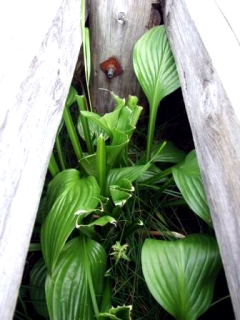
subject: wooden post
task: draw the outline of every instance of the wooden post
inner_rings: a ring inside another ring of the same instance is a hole
[[[19,1],[5,1],[0,3],[0,37],[1,41],[0,78],[1,105],[0,110],[0,179],[1,183],[0,192],[0,320],[7,320],[12,319],[34,222],[50,156],[55,138],[56,132],[60,121],[65,100],[68,92],[81,43],[80,26],[80,16],[81,0],[71,0],[33,1],[23,0]]]
[[[123,98],[127,98],[129,94],[133,95],[140,96],[140,87],[133,70],[133,48],[137,40],[154,24],[160,24],[161,19],[159,12],[152,7],[152,3],[158,3],[158,1],[148,0],[105,0],[99,1],[91,0],[89,7],[90,30],[91,42],[92,65],[91,84],[91,94],[93,107],[103,114],[113,109],[113,102],[109,92],[111,91]],[[109,80],[100,68],[100,64],[112,56],[116,56],[120,62],[124,71],[122,74]],[[110,91],[100,90],[102,88]]]
[[[191,126],[201,171],[219,246],[234,308],[236,319],[240,319],[240,174],[240,97],[239,93],[240,73],[240,34],[238,13],[239,6],[236,1],[230,4],[222,0],[206,0],[202,1],[182,0],[164,0],[163,4],[164,8],[164,19],[168,36],[176,61],[179,73],[187,112]]]

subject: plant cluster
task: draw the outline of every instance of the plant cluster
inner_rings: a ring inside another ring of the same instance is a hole
[[[48,183],[46,193],[42,197],[37,220],[41,227],[39,244],[30,246],[31,251],[40,250],[41,254],[30,273],[30,296],[35,309],[43,318],[81,320],[104,319],[126,320],[131,318],[132,306],[127,298],[116,304],[114,297],[116,290],[121,291],[127,281],[135,285],[132,275],[122,271],[129,279],[116,278],[116,270],[123,268],[130,270],[133,266],[140,268],[150,293],[162,307],[178,320],[184,319],[195,320],[208,309],[211,303],[215,279],[221,267],[221,261],[215,237],[205,234],[184,235],[170,230],[157,205],[167,194],[172,200],[168,205],[174,206],[184,203],[212,229],[212,224],[195,152],[194,150],[187,155],[168,141],[155,141],[154,133],[158,108],[161,100],[179,87],[179,81],[175,64],[167,39],[164,26],[158,26],[148,31],[135,45],[133,56],[134,68],[136,75],[149,102],[150,110],[146,148],[139,148],[133,144],[133,135],[142,110],[136,97],[130,96],[126,101],[111,93],[116,104],[113,111],[102,116],[91,111],[90,103],[85,96],[78,95],[75,89],[71,86],[64,110],[62,123],[59,129],[54,152],[49,163],[49,171],[52,177]],[[69,165],[64,154],[61,137],[65,127],[77,160],[75,168]],[[86,30],[84,41],[86,78],[88,85],[90,75],[88,30]],[[75,105],[79,117],[75,125],[71,110]],[[141,261],[133,261],[134,251],[141,257]],[[155,230],[147,230],[146,225],[152,226]]]

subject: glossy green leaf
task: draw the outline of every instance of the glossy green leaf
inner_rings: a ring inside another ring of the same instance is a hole
[[[162,152],[158,152],[164,142],[159,143],[161,144],[155,145],[153,146],[151,156],[151,160],[152,158],[154,162],[158,162],[175,163],[179,163],[183,162],[186,156],[186,154],[181,150],[180,150],[173,145],[174,144],[168,141],[164,147],[161,151]]]
[[[48,312],[46,300],[45,289],[45,284],[47,273],[47,268],[43,258],[39,259],[32,269],[30,273],[30,295],[32,303],[36,311],[42,316],[46,318],[48,318]]]
[[[181,166],[172,169],[174,179],[178,187],[181,192],[184,199],[192,210],[210,226],[213,227],[210,212],[208,205],[204,188],[198,164],[195,150],[194,150],[188,154],[184,162]]]
[[[137,42],[134,48],[133,57],[133,63],[135,72],[139,82],[148,100],[150,108],[150,114],[148,130],[147,145],[147,160],[150,160],[150,156],[158,107],[162,99],[180,87],[180,85],[175,63],[168,41],[165,28],[164,26],[158,26],[151,29],[142,36]]]
[[[65,243],[72,232],[75,228],[76,222],[76,212],[80,210],[84,211],[86,216],[97,208],[100,192],[99,187],[94,177],[82,178],[77,170],[72,169],[70,170],[66,170],[60,173],[51,183],[48,190],[47,206],[49,210],[41,231],[41,242],[44,258],[48,268],[48,272],[51,273],[55,263]]]
[[[61,253],[51,276],[49,275],[46,282],[46,294],[48,307],[51,320],[80,320],[93,320],[99,312],[103,292],[104,280],[104,276],[106,269],[106,254],[104,248],[98,243],[88,238],[83,237],[70,240],[65,246]]]
[[[150,164],[148,163],[145,165],[143,165],[128,167],[119,168],[110,170],[108,176],[107,180],[107,184],[110,188],[111,185],[117,185],[122,181],[120,180],[126,179],[130,181],[131,182],[135,181],[138,178],[150,167]]]
[[[211,303],[216,277],[221,267],[221,261],[217,243],[215,239],[209,236],[200,234],[195,234],[185,237],[184,239],[171,241],[147,239],[144,243],[142,250],[142,267],[145,280],[150,291],[159,304],[178,320],[195,320],[208,309]]]
[[[134,192],[134,187],[133,187],[131,182],[127,179],[123,179],[119,181],[117,185],[110,185],[110,194],[115,206],[119,206],[122,207],[132,195],[133,190]]]

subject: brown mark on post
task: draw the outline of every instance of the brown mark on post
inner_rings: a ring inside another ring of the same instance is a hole
[[[123,70],[121,65],[119,61],[116,57],[112,56],[105,61],[100,64],[100,66],[101,70],[105,73],[108,79],[111,80],[112,78],[117,76],[123,73]]]

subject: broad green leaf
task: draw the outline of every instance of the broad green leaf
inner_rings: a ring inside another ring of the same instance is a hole
[[[88,121],[92,121],[105,131],[110,138],[112,137],[112,132],[111,134],[112,129],[117,127],[118,120],[119,118],[119,114],[121,110],[119,109],[120,110],[115,110],[109,113],[107,113],[103,116],[102,117],[98,117],[93,113],[86,111],[82,111],[82,115],[88,118],[90,120]]]
[[[86,216],[96,209],[100,193],[99,187],[94,177],[82,178],[77,170],[72,169],[70,170],[66,170],[60,173],[51,183],[48,190],[47,206],[49,211],[42,227],[41,234],[41,243],[44,257],[49,273],[51,273],[55,264],[64,245],[70,235],[75,228],[76,220],[76,212],[80,210],[84,211]]]
[[[158,155],[158,151],[161,147],[164,142],[159,143],[161,144],[155,145],[153,146],[151,156],[151,160],[152,158],[154,162],[175,163],[179,163],[183,162],[186,156],[186,154],[181,150],[180,150],[174,146],[171,142],[168,141],[160,153]]]
[[[45,284],[47,273],[47,268],[43,258],[39,259],[32,269],[30,273],[30,293],[31,301],[36,311],[42,316],[46,318],[48,318],[48,312],[46,300],[45,289]]]
[[[89,176],[94,176],[96,179],[97,175],[97,164],[96,153],[89,155],[82,158],[79,162],[81,166],[86,172]]]
[[[133,55],[133,63],[135,72],[139,82],[148,100],[150,108],[150,114],[148,130],[147,145],[147,160],[150,161],[150,156],[158,107],[162,99],[180,87],[178,75],[174,59],[167,39],[165,27],[163,26],[158,26],[151,29],[142,36],[137,42],[134,48]]]
[[[195,150],[194,150],[188,154],[184,162],[181,166],[176,167],[172,169],[174,179],[184,199],[191,209],[210,226],[213,227],[210,212],[207,201],[198,164]]]
[[[212,299],[216,277],[221,267],[221,261],[217,243],[214,238],[206,235],[198,234],[194,234],[183,238],[185,239],[170,241],[149,239],[145,240],[142,250],[142,267],[145,280],[150,291],[159,304],[178,320],[195,320],[209,308]]]
[[[104,320],[110,319],[115,320],[131,320],[131,314],[132,306],[117,306],[119,307],[109,309],[109,312],[101,313],[100,312],[99,319]]]
[[[147,170],[138,178],[138,182],[143,182],[154,177],[162,172],[156,165],[152,164],[151,164],[148,170]]]
[[[46,283],[46,294],[48,307],[51,320],[91,320],[95,319],[99,311],[103,292],[104,280],[104,276],[106,269],[106,254],[104,248],[98,243],[88,238],[83,237],[71,239],[65,246],[61,253],[51,276],[48,275]]]
[[[130,181],[131,182],[135,181],[138,178],[150,167],[150,164],[148,163],[145,165],[143,165],[128,167],[119,168],[110,170],[108,176],[107,180],[107,184],[110,188],[111,185],[117,185],[122,181],[120,180],[126,179]]]

